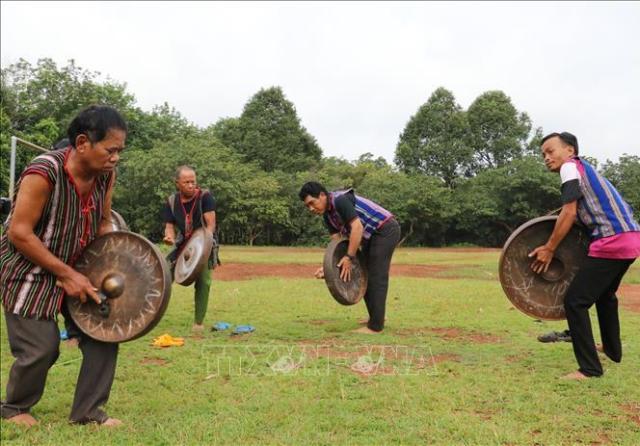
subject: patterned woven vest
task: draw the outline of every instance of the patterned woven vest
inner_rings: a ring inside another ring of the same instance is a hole
[[[580,219],[589,229],[592,239],[597,239],[627,232],[640,231],[640,226],[634,219],[632,209],[611,183],[594,169],[588,162],[578,157],[574,158],[581,176],[580,186],[583,196],[578,202],[578,214]]]
[[[380,228],[384,223],[393,217],[391,213],[374,202],[365,198],[358,196],[354,192],[356,212],[364,228],[363,237],[365,240],[370,238],[376,230]],[[329,194],[330,209],[326,211],[330,223],[337,231],[346,236],[350,233],[350,228],[343,221],[336,209],[335,202],[337,198],[348,193],[353,193],[353,189],[334,191]]]

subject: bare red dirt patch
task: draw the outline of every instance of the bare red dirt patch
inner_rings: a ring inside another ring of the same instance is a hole
[[[395,345],[357,345],[343,344],[340,340],[332,338],[320,340],[303,340],[298,342],[300,349],[300,354],[310,360],[325,359],[330,361],[335,365],[345,368],[362,377],[377,375],[393,375],[411,368],[415,371],[429,368],[444,362],[458,362],[462,359],[460,355],[448,353],[438,354],[423,354],[411,355],[408,350],[399,348]]]
[[[434,334],[446,340],[461,341],[471,342],[479,344],[492,343],[498,343],[502,341],[500,337],[490,334],[466,330],[454,327],[423,327],[425,328],[405,329],[398,330],[398,335],[402,336],[425,335]]]
[[[628,403],[620,406],[630,420],[639,426],[640,426],[640,403]]]
[[[624,308],[631,311],[640,313],[640,285],[621,285],[617,293],[620,300],[620,305]]]
[[[315,320],[298,321],[301,322],[307,323],[311,325],[316,325],[320,326],[321,325],[325,325],[331,322],[330,320],[322,319],[313,319]]]
[[[167,360],[160,358],[146,358],[146,357],[141,360],[140,359],[140,364],[145,365],[152,365],[163,366],[167,364]]]
[[[265,277],[296,278],[313,278],[313,275],[320,265],[318,264],[269,264],[247,263],[225,263],[216,269],[213,274],[215,280],[229,281],[238,280],[248,280],[256,278]],[[415,277],[432,277],[443,271],[455,268],[451,266],[417,265],[392,265],[390,274],[394,276]]]

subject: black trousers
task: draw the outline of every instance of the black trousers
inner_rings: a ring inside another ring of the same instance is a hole
[[[615,362],[620,362],[622,357],[622,350],[620,336],[620,326],[618,312],[618,300],[616,296],[616,292],[624,275],[634,260],[603,259],[588,257],[585,263],[577,273],[568,290],[564,301],[564,305],[571,335],[574,353],[579,365],[579,371],[588,376],[602,376],[603,370],[596,349],[588,310],[595,302],[603,347],[606,355]]]
[[[5,312],[9,344],[15,360],[10,371],[6,391],[6,400],[0,404],[0,415],[4,418],[10,418],[21,413],[27,413],[42,397],[48,372],[59,356],[59,332],[56,322],[52,320],[27,319],[17,315]],[[70,418],[73,423],[104,422],[108,417],[100,408],[108,399],[115,374],[118,349],[119,344],[99,342],[81,333],[79,346],[82,352],[83,358],[77,382]]]
[[[364,298],[369,315],[368,328],[375,331],[382,331],[384,327],[384,323],[389,279],[389,273],[392,256],[396,246],[400,240],[400,227],[398,223],[395,219],[389,219],[382,227],[377,230],[363,246],[363,250],[368,271],[368,286]]]
[[[63,316],[65,329],[66,329],[68,338],[76,338],[80,337],[81,333],[80,329],[77,326],[71,317],[67,304],[65,299],[62,304],[60,314]]]

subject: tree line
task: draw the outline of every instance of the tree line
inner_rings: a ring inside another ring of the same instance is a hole
[[[296,195],[303,182],[316,179],[331,189],[354,187],[357,193],[375,200],[394,213],[401,224],[405,245],[436,246],[468,244],[499,247],[513,229],[527,220],[559,207],[559,177],[547,171],[538,152],[543,130],[534,127],[527,113],[518,111],[502,90],[481,93],[465,111],[457,102],[453,93],[442,87],[435,90],[400,130],[393,164],[368,152],[353,160],[325,156],[317,141],[302,125],[294,105],[278,86],[260,89],[246,103],[240,116],[223,118],[206,127],[196,126],[166,102],[147,111],[141,109],[125,84],[77,66],[73,60],[60,68],[50,59],[40,59],[35,65],[23,60],[2,69],[0,100],[1,196],[8,196],[9,141],[12,134],[48,148],[64,136],[69,122],[83,107],[95,103],[108,104],[119,109],[129,124],[127,149],[123,152],[113,204],[131,228],[157,242],[161,237],[160,207],[174,189],[173,178],[176,166],[186,164],[195,167],[200,186],[211,190],[216,199],[221,242],[233,244],[315,245],[325,243],[326,233],[320,220],[307,212]],[[616,163],[609,161],[598,167],[619,189],[637,213],[640,208],[640,157],[624,154]],[[18,174],[35,154],[19,150],[17,162]]]

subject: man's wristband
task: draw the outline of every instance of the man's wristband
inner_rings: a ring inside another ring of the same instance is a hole
[[[353,262],[355,260],[356,256],[354,255],[350,255],[347,253],[346,255],[350,260],[351,261]]]

